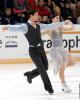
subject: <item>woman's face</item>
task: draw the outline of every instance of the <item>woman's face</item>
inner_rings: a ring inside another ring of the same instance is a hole
[[[57,17],[52,18],[52,22],[60,22],[60,16],[55,16]]]

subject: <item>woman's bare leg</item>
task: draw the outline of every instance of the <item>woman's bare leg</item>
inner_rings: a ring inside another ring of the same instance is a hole
[[[64,73],[65,69],[65,65],[63,63],[60,68],[59,75],[60,80],[62,84],[65,80],[65,77]]]
[[[68,62],[66,67],[69,67],[75,65],[75,60],[69,53],[68,58]]]
[[[65,72],[64,74],[65,70],[65,65],[63,63],[61,67],[60,66],[59,76],[62,86],[62,91],[66,93],[71,93],[72,91],[71,90],[67,85],[65,79]]]

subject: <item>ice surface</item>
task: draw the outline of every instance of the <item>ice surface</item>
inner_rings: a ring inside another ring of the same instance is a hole
[[[54,95],[51,95],[47,93],[44,89],[42,81],[40,77],[41,76],[39,76],[34,79],[33,78],[32,84],[28,84],[27,80],[26,79],[23,75],[23,74],[25,71],[29,71],[35,68],[35,65],[33,64],[15,64],[11,65],[13,64],[7,65],[9,64],[5,65],[7,64],[3,65],[0,65],[0,100],[61,100],[59,99],[64,100],[79,100],[79,91],[80,75],[80,62],[77,62],[75,66],[73,67],[67,68],[65,72],[66,79],[67,83],[70,87],[72,89],[72,93],[68,93],[68,94],[62,92],[61,90],[61,86],[60,81],[58,75],[56,76],[54,76],[53,71],[53,64],[50,64],[49,67],[48,74],[50,78],[51,82],[55,92],[54,91]]]

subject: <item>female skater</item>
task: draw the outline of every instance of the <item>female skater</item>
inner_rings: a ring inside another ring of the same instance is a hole
[[[73,26],[73,25],[70,21],[66,21],[65,20],[64,25],[59,27],[59,24],[57,28],[57,26],[53,29],[47,30],[41,33],[43,34],[47,34],[51,37],[52,41],[52,47],[50,53],[52,61],[53,59],[54,65],[54,74],[57,74],[59,71],[59,76],[62,86],[62,91],[66,93],[71,93],[71,89],[67,86],[65,79],[65,74],[64,76],[65,69],[66,67],[71,66],[75,64],[75,61],[73,57],[72,59],[72,56],[68,53],[70,52],[65,51],[64,47],[63,46],[62,31],[62,29],[68,30],[72,28]],[[55,23],[60,22],[60,17],[61,16],[55,15],[53,16],[52,17],[52,22]]]

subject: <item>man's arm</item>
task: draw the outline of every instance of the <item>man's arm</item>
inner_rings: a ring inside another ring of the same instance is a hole
[[[42,30],[51,29],[55,29],[57,27],[63,26],[64,24],[64,22],[59,22],[57,23],[45,24],[40,23],[40,29]]]
[[[53,23],[49,24],[44,24],[40,23],[40,29],[42,30],[44,30],[49,29],[47,30],[58,28],[66,26],[66,29],[70,24],[71,28],[73,24],[71,21],[67,20],[66,21]]]
[[[26,24],[23,24],[19,25],[7,25],[3,27],[3,31],[7,30],[11,31],[15,31],[22,32],[25,34],[28,32],[28,28]]]

